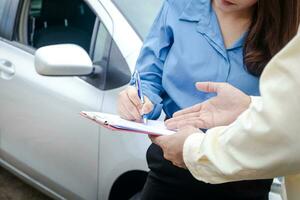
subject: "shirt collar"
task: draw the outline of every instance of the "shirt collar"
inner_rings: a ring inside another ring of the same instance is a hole
[[[248,35],[248,31],[244,32],[240,38],[230,47],[226,50],[233,50],[237,48],[243,47],[245,43],[246,39]]]
[[[211,3],[211,0],[191,0],[184,9],[182,13],[179,18],[181,20],[191,22],[195,22],[197,23],[196,30],[200,33],[204,35],[207,39],[210,45],[211,45],[222,55],[227,59],[228,58],[226,49],[225,48],[223,40],[221,31],[220,31],[218,23],[217,18],[214,13]]]
[[[198,23],[197,27],[197,31],[201,33],[206,34],[211,40],[214,44],[213,46],[215,47],[226,57],[226,51],[223,40],[221,31],[218,24],[217,19],[215,15],[211,4],[211,0],[190,0],[190,1],[184,9],[179,18],[181,20],[185,21],[196,22]],[[247,31],[235,44],[226,50],[231,50],[242,47],[245,41],[246,35],[247,37]]]
[[[211,5],[211,1],[209,0],[191,0],[184,9],[179,18],[180,20],[197,22],[205,24],[208,24],[210,19],[210,17],[212,10]]]

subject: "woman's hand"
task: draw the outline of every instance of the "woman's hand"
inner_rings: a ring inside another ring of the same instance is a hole
[[[136,87],[130,86],[129,87],[121,92],[120,93],[118,99],[118,112],[121,117],[128,120],[137,121],[141,121],[141,117],[143,114],[147,114],[151,112],[153,110],[153,106],[152,102],[147,98],[149,97],[144,96],[144,103],[143,105],[138,95]]]
[[[200,82],[196,84],[198,90],[211,93],[217,93],[217,96],[210,99],[204,102],[174,113],[173,117],[165,122],[166,126],[170,129],[176,129],[185,126],[193,126],[197,128],[202,128],[206,129],[211,128],[217,126],[222,126],[227,125],[235,121],[238,116],[244,111],[248,108],[251,101],[251,98],[236,88],[227,83],[205,82]]]

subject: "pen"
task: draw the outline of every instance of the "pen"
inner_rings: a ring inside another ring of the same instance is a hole
[[[135,85],[137,89],[138,93],[138,95],[143,105],[145,103],[144,96],[142,90],[140,76],[138,71],[136,69],[135,74]],[[146,124],[147,124],[147,116],[144,114],[142,115],[143,119],[143,123]]]

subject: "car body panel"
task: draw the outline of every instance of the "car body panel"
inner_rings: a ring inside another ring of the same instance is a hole
[[[116,131],[112,133],[110,129],[101,128],[100,142],[99,183],[99,199],[107,199],[109,194],[110,188],[113,184],[116,179],[125,172],[136,170],[148,170],[145,160],[147,147],[150,145],[150,141],[146,135],[142,134],[136,134],[128,132],[120,132]],[[113,97],[115,97],[123,88],[119,88],[114,90],[110,90],[106,92],[103,102],[103,112],[117,113],[116,106],[110,106],[117,104],[117,99]]]
[[[134,31],[130,25],[126,20],[122,14],[111,1],[112,0],[97,0],[104,6],[106,11],[108,12],[113,24],[113,29],[108,29],[110,32],[113,38],[120,50],[127,62],[132,73],[134,70],[136,61],[139,54],[139,52],[142,46],[142,41],[138,34]],[[101,16],[99,15],[100,19],[102,20]]]
[[[53,184],[53,188],[63,195],[64,191],[57,188],[62,187],[67,191],[74,191],[79,198],[88,199],[96,199],[97,189],[98,153],[99,127],[95,126],[82,118],[78,113],[82,110],[100,110],[101,103],[104,93],[76,77],[45,77],[37,74],[34,68],[34,56],[18,49],[11,45],[1,42],[0,49],[1,59],[5,59],[11,61],[15,67],[16,73],[12,79],[8,80],[0,79],[0,105],[6,105],[1,107],[0,123],[1,131],[1,149],[2,155],[7,162],[12,162],[15,158],[15,162],[22,163],[19,167],[20,170],[26,173],[26,166],[30,167],[29,175],[42,184],[45,179],[40,177],[47,177]]]
[[[83,118],[78,114],[82,110],[104,111],[116,113],[116,96],[123,88],[107,91],[100,90],[77,77],[50,77],[38,75],[34,67],[34,55],[12,42],[5,40],[0,40],[0,59],[12,61],[16,74],[8,80],[0,79],[0,103],[2,112],[0,116],[0,149],[2,164],[40,189],[58,199],[64,198],[75,199],[107,199],[112,185],[119,176],[130,170],[147,170],[145,159],[145,153],[150,140],[144,135],[138,135],[114,133],[100,127]],[[126,21],[110,1],[90,0],[86,2],[92,7],[115,41],[132,71],[140,48],[142,44],[141,40],[134,32]],[[124,31],[132,41],[124,41]],[[137,152],[135,145],[141,146]],[[116,151],[120,147],[122,151]],[[105,11],[110,11],[110,15]]]

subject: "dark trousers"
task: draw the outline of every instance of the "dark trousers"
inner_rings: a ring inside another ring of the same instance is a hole
[[[189,171],[175,166],[170,162],[164,159],[162,151],[160,147],[152,143],[147,152],[147,160],[150,171],[141,195],[141,200],[214,200],[268,200],[268,195],[272,183],[272,179],[264,180],[242,181],[214,185],[205,183],[197,180],[191,175]]]

